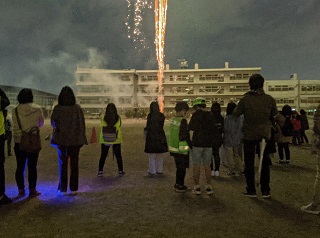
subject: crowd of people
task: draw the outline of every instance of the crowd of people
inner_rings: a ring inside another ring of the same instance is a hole
[[[187,102],[178,102],[175,107],[175,116],[170,119],[170,132],[167,139],[164,129],[165,117],[160,109],[157,101],[151,102],[146,124],[144,129],[145,143],[144,151],[148,156],[148,172],[151,177],[163,173],[163,165],[164,153],[169,152],[174,158],[176,169],[176,175],[174,187],[176,192],[186,192],[189,188],[185,184],[187,169],[191,163],[194,186],[191,193],[198,195],[202,193],[200,182],[200,176],[202,168],[205,176],[205,193],[209,195],[213,194],[213,189],[211,183],[211,176],[220,177],[221,149],[223,149],[227,163],[227,176],[245,176],[246,186],[243,195],[249,197],[257,197],[256,185],[260,184],[262,198],[267,199],[271,198],[270,187],[270,172],[271,158],[278,147],[279,164],[290,164],[290,144],[298,146],[309,141],[305,133],[309,128],[308,120],[305,111],[301,109],[300,114],[287,105],[278,113],[275,99],[263,91],[264,78],[259,74],[250,76],[249,83],[250,89],[237,104],[233,102],[228,102],[225,118],[221,114],[221,105],[217,102],[213,103],[209,111],[206,107],[206,99],[199,97],[192,102],[193,112],[189,122],[186,116],[190,108]],[[30,152],[21,148],[22,134],[34,127],[41,128],[45,122],[41,107],[33,103],[33,95],[31,90],[25,88],[20,91],[17,98],[18,104],[12,111],[12,122],[6,118],[7,113],[6,109],[10,104],[9,100],[4,92],[0,89],[1,108],[0,113],[0,204],[4,205],[13,202],[5,193],[5,141],[7,141],[7,155],[12,157],[11,148],[11,137],[14,137],[14,152],[17,164],[15,176],[18,189],[18,197],[26,196],[24,177],[26,166],[28,166],[28,183],[29,197],[35,197],[41,194],[37,189],[37,165],[39,152]],[[51,117],[51,124],[53,131],[50,142],[57,150],[59,177],[58,192],[62,195],[76,195],[79,187],[79,153],[82,146],[87,144],[85,120],[82,108],[77,104],[73,90],[68,86],[64,86],[58,97],[58,104],[54,108]],[[122,157],[121,147],[122,141],[121,118],[114,103],[109,103],[101,120],[101,127],[99,138],[101,149],[97,176],[102,177],[107,156],[111,148],[117,162],[119,176],[125,175]],[[319,204],[320,200],[319,175],[320,158],[317,141],[320,149],[320,107],[314,118],[314,134],[313,142],[318,161],[318,170],[315,183],[315,194],[311,203],[300,208],[308,213],[320,214]],[[257,154],[259,159],[258,173],[255,172],[255,160]],[[68,184],[68,163],[70,163],[70,178]]]

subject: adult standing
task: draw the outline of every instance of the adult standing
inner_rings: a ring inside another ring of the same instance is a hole
[[[19,195],[17,196],[21,197],[25,196],[25,192],[24,175],[27,164],[28,168],[29,195],[29,197],[35,197],[40,195],[41,193],[37,191],[36,187],[37,183],[37,167],[39,152],[28,152],[20,149],[20,143],[21,139],[22,131],[29,131],[31,128],[36,127],[41,128],[44,124],[44,118],[43,113],[40,106],[33,103],[33,94],[31,89],[24,88],[18,93],[17,99],[19,104],[12,110],[13,130],[13,135],[15,143],[14,148],[14,152],[16,157],[17,167],[15,175],[16,182],[18,187]]]
[[[109,103],[106,108],[105,114],[101,121],[101,126],[102,128],[100,132],[99,140],[101,144],[101,154],[99,162],[98,177],[101,177],[103,173],[103,170],[108,153],[109,150],[112,146],[115,157],[117,161],[118,169],[118,175],[124,175],[125,173],[123,170],[123,163],[121,149],[122,138],[121,123],[121,117],[117,114],[117,109],[114,103]]]
[[[314,126],[313,130],[314,132],[313,137],[312,154],[316,154],[317,162],[317,171],[315,180],[314,185],[314,190],[312,200],[310,204],[301,207],[301,210],[308,213],[318,215],[320,214],[320,184],[319,180],[320,176],[320,106],[319,104],[314,115]]]
[[[272,124],[269,118],[275,117],[278,113],[275,99],[271,96],[265,93],[263,89],[264,79],[260,74],[254,74],[249,78],[250,91],[246,93],[234,110],[233,115],[237,116],[244,115],[243,130],[244,154],[246,185],[246,190],[243,194],[249,197],[256,197],[254,162],[255,158],[255,150],[262,140],[263,139],[267,140],[271,138],[271,130]],[[267,163],[263,163],[262,166],[260,181],[262,194],[263,198],[270,198],[270,186],[269,188],[270,174]],[[259,159],[265,159],[264,157]]]
[[[206,102],[204,98],[198,97],[193,102],[193,107],[195,111],[192,115],[189,124],[189,130],[193,132],[192,139],[192,157],[193,171],[194,183],[195,185],[192,191],[194,194],[199,195],[201,194],[200,181],[200,169],[202,164],[204,170],[206,179],[206,183],[205,190],[207,195],[213,194],[211,183],[211,170],[210,165],[212,157],[212,150],[214,131],[214,120],[213,116],[211,112],[205,110],[206,106]]]
[[[58,97],[58,104],[54,108],[51,117],[51,124],[54,130],[54,141],[57,145],[59,174],[59,183],[58,190],[63,195],[67,195],[68,181],[68,158],[70,158],[70,188],[72,195],[76,195],[78,190],[79,178],[79,156],[80,148],[85,144],[87,144],[85,121],[84,115],[81,107],[77,104],[73,90],[68,86],[62,87],[62,89]]]
[[[144,151],[148,154],[149,164],[148,172],[150,175],[161,174],[163,173],[163,161],[164,153],[168,151],[168,147],[166,138],[164,130],[164,126],[165,118],[164,114],[160,112],[159,103],[153,100],[150,105],[150,111],[147,117],[147,123],[145,129],[146,136],[145,147]]]
[[[4,111],[6,107],[10,105],[10,102],[4,91],[0,88],[0,206],[3,205],[11,203],[12,201],[5,193],[5,170],[4,166],[5,160],[5,151],[4,153],[5,147],[5,135],[4,118],[3,111]]]

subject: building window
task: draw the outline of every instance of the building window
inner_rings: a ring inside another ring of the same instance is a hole
[[[187,87],[172,87],[170,91],[171,93],[176,94],[194,94],[194,89],[193,87],[189,87],[185,86]]]
[[[222,86],[203,86],[199,87],[199,93],[224,93],[224,87]]]
[[[301,98],[301,103],[320,103],[320,97],[308,97],[306,98]]]
[[[224,74],[205,74],[203,75],[199,75],[199,80],[202,81],[214,81],[223,82],[224,80]]]
[[[105,88],[100,86],[88,86],[86,87],[81,87],[80,89],[80,93],[90,93],[105,92],[110,92],[110,89],[109,88]]]
[[[170,75],[169,77],[169,81],[172,82],[194,82],[194,75]]]
[[[230,92],[245,92],[249,91],[249,86],[245,85],[233,85],[231,86],[230,87]]]
[[[320,91],[320,85],[307,85],[309,86],[305,85],[302,85],[301,87],[301,91]]]
[[[95,98],[97,97],[93,98],[88,98],[82,97],[84,98],[79,98],[79,103],[82,104],[101,104],[101,98]]]
[[[249,78],[253,75],[248,73],[244,73],[242,74],[230,74],[230,80],[249,80]]]
[[[141,81],[143,82],[158,81],[158,77],[153,75],[148,75],[150,76],[146,75],[142,75],[141,77]]]
[[[286,98],[279,98],[275,99],[277,104],[294,104],[294,99]]]
[[[268,87],[268,91],[294,91],[294,86],[286,85],[269,85]]]

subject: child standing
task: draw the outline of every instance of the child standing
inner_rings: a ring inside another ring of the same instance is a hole
[[[124,175],[125,173],[123,170],[123,163],[121,151],[122,136],[121,125],[121,118],[118,114],[115,104],[109,103],[106,108],[105,114],[101,122],[102,129],[100,133],[101,153],[99,164],[98,177],[101,177],[103,173],[104,164],[110,148],[111,147],[113,148],[113,152],[116,158],[118,167],[118,175]]]
[[[212,150],[213,136],[214,130],[213,128],[214,124],[214,120],[213,116],[211,112],[205,110],[206,106],[206,100],[200,97],[193,100],[193,107],[195,111],[192,115],[191,119],[189,123],[189,130],[193,131],[192,140],[192,154],[193,174],[195,186],[194,187],[192,193],[197,195],[201,195],[201,189],[199,184],[200,180],[200,169],[203,165],[206,179],[206,184],[205,191],[207,195],[213,194],[211,183],[211,171],[210,166],[212,155]]]
[[[214,102],[211,107],[211,111],[213,116],[214,122],[213,129],[214,129],[213,133],[212,154],[215,166],[213,166],[213,160],[210,165],[211,169],[211,176],[214,176],[219,177],[220,163],[221,162],[220,157],[219,150],[221,146],[223,143],[223,139],[224,123],[224,119],[221,114],[221,107],[219,103],[218,102]]]
[[[300,115],[298,114],[297,114],[293,115],[292,123],[293,125],[293,131],[294,129],[293,134],[293,145],[301,145],[301,140],[300,136],[301,126]]]
[[[189,168],[189,147],[191,146],[190,135],[188,130],[188,126],[187,121],[185,117],[186,113],[189,109],[188,103],[184,102],[178,102],[175,107],[176,116],[171,119],[170,123],[169,148],[170,155],[174,157],[176,168],[176,182],[174,188],[176,192],[184,192],[188,189],[184,184],[186,173],[186,169]]]
[[[241,150],[241,143],[243,135],[242,132],[243,118],[242,116],[238,117],[233,116],[232,114],[237,105],[233,102],[229,102],[227,106],[226,113],[226,117],[224,121],[224,146],[228,167],[229,170],[228,175],[233,176],[239,176],[243,169],[240,152]]]

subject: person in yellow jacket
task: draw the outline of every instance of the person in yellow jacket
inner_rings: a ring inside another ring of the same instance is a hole
[[[101,144],[101,154],[99,162],[98,177],[102,177],[104,165],[110,148],[113,147],[113,153],[116,157],[118,168],[118,175],[124,175],[125,173],[123,170],[123,163],[121,151],[122,136],[121,127],[121,117],[117,114],[117,109],[114,103],[109,103],[106,108],[105,114],[101,121],[101,129],[99,137],[99,141]]]
[[[4,149],[5,151],[5,128],[4,123],[5,119],[3,113],[6,107],[10,105],[10,102],[4,91],[0,88],[0,206],[8,204],[12,202],[12,199],[8,197],[5,193],[5,158],[6,160]]]
[[[168,145],[169,149],[170,155],[174,157],[176,168],[176,182],[174,188],[176,192],[183,192],[187,191],[188,187],[184,185],[186,173],[186,169],[189,168],[189,149],[191,146],[190,134],[188,130],[188,125],[186,117],[186,114],[189,109],[187,102],[177,102],[175,108],[176,114],[170,121],[170,132]]]

